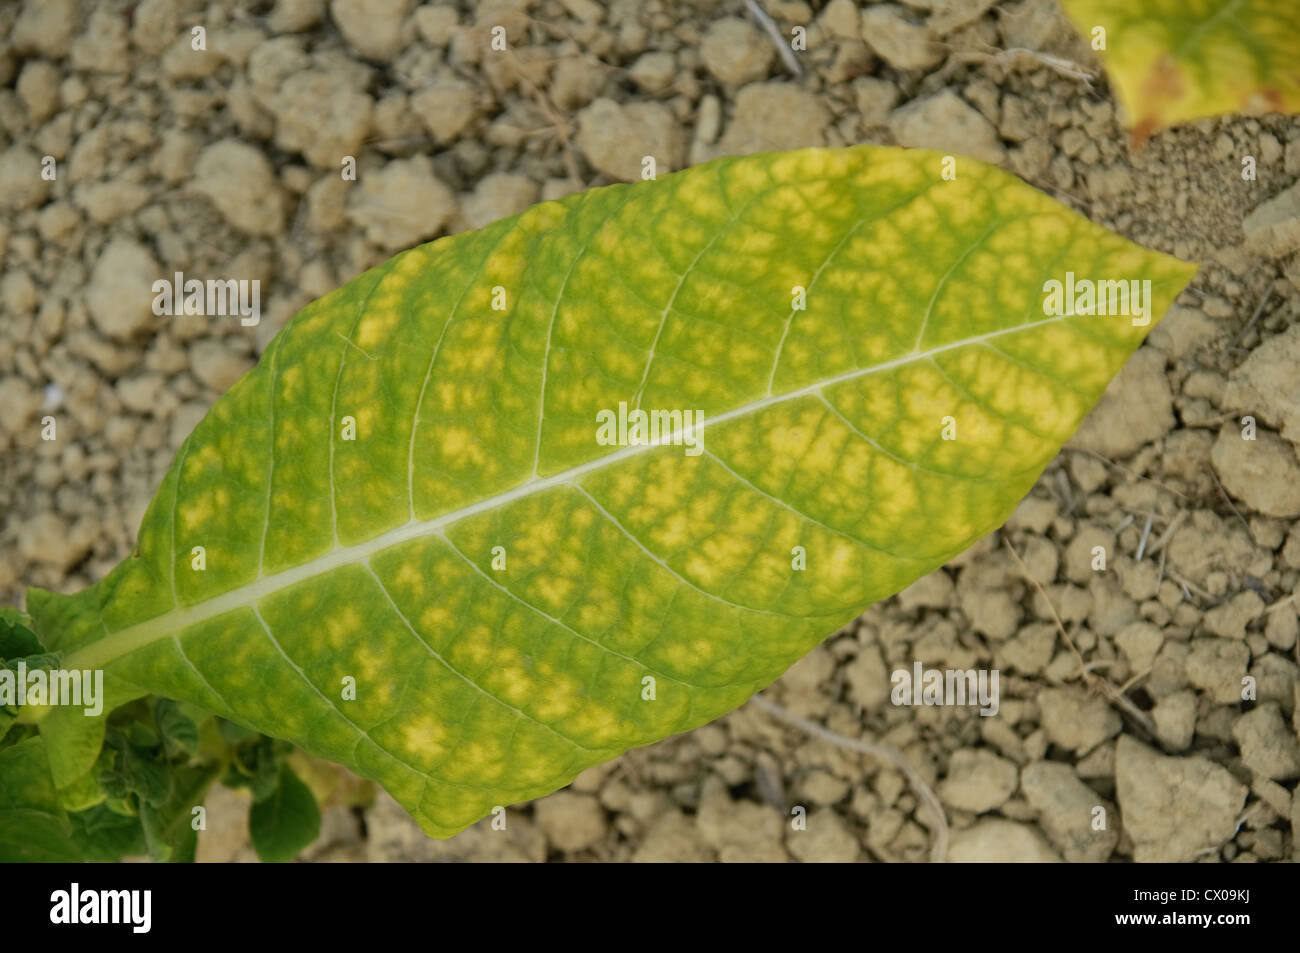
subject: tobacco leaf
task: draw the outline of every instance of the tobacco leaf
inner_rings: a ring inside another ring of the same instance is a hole
[[[1099,26],[1105,29],[1106,47],[1101,56],[1124,107],[1135,139],[1140,141],[1159,128],[1224,113],[1296,112],[1300,107],[1300,0],[1061,0],[1068,15],[1086,38]]]
[[[1129,243],[999,170],[963,158],[949,181],[938,153],[865,146],[726,158],[651,182],[595,189],[402,253],[306,307],[271,341],[259,364],[219,399],[185,442],[144,517],[135,552],[100,583],[74,596],[29,591],[34,631],[71,668],[103,668],[114,699],[151,693],[181,700],[378,780],[434,836],[451,836],[498,806],[546,794],[620,752],[703,724],[740,705],[833,631],[1000,526],[1196,268]],[[619,409],[703,412],[702,453],[677,444],[609,446],[596,441],[597,415]],[[1045,281],[1150,281],[1147,317],[1044,313]],[[62,779],[78,778],[97,758],[103,725],[58,711],[43,720]]]

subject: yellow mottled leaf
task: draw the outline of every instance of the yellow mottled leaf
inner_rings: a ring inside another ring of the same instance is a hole
[[[1196,268],[1131,244],[996,168],[962,158],[952,179],[940,153],[865,146],[728,157],[653,181],[591,190],[403,253],[303,309],[189,436],[145,516],[136,553],[98,584],[76,595],[29,592],[34,631],[73,668],[102,668],[117,683],[190,702],[379,781],[432,835],[450,836],[499,806],[552,792],[592,765],[730,712],[868,606],[934,569],[1004,522]],[[90,767],[70,754],[64,774]],[[633,430],[651,420],[659,440]]]
[[[1201,118],[1227,113],[1295,112],[1300,109],[1300,0],[1061,0],[1079,31],[1095,42],[1104,29],[1105,48],[1100,53],[1126,112],[1135,140],[1140,141],[1158,129]]]

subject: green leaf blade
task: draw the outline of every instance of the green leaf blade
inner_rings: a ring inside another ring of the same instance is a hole
[[[938,154],[860,146],[725,159],[650,183],[595,190],[400,255],[305,309],[191,434],[143,521],[138,554],[86,594],[29,599],[39,635],[76,665],[97,665],[142,690],[185,700],[377,779],[434,835],[450,836],[497,806],[545,794],[619,752],[701,724],[737,706],[862,609],[944,562],[1005,519],[1195,269],[1106,232],[1000,171],[963,159],[956,181],[941,181]],[[1136,327],[1127,316],[1045,316],[1042,283],[1070,271],[1084,278],[1151,280],[1150,322]],[[704,411],[703,451],[596,443],[596,413],[620,406]],[[192,569],[192,547],[204,546],[207,569]],[[940,437],[945,416],[956,419],[957,440]],[[794,286],[805,288],[807,309],[793,307]],[[810,568],[791,567],[798,546]]]
[[[320,832],[321,815],[313,793],[287,765],[281,767],[278,784],[266,798],[255,802],[250,809],[249,822],[250,839],[260,859],[266,862],[284,862],[292,860],[304,848],[316,840]]]

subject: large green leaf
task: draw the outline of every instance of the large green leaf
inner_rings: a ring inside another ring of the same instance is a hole
[[[401,254],[307,307],[270,344],[259,365],[217,402],[184,445],[142,523],[137,551],[98,585],[75,596],[29,593],[37,634],[72,667],[98,667],[140,690],[186,700],[379,780],[431,834],[448,837],[499,805],[544,795],[619,752],[704,723],[736,707],[865,607],[936,567],[1002,522],[1196,269],[1128,243],[998,170],[964,159],[946,181],[942,155],[858,146],[727,158],[652,182],[592,190]],[[1044,281],[1075,276],[1152,281],[1151,319],[1044,314]],[[620,406],[704,411],[703,448],[598,445],[596,414]],[[954,417],[957,440],[943,440],[944,417]],[[194,570],[193,547],[205,547],[206,569]],[[795,309],[794,286],[806,288],[806,309]]]

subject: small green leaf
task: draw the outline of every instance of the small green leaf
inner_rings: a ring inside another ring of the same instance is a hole
[[[83,811],[73,812],[69,816],[72,826],[72,838],[87,860],[98,862],[112,862],[127,856],[145,853],[147,849],[141,824],[136,815],[125,815],[114,810],[105,802]]]
[[[246,742],[235,750],[230,770],[223,782],[228,787],[249,789],[255,803],[270,796],[279,784],[281,768],[289,748],[268,737],[252,734],[252,742]]]
[[[166,754],[170,757],[195,753],[198,746],[198,729],[196,723],[182,711],[180,705],[169,699],[159,698],[154,701],[154,714],[158,733],[163,743]]]
[[[69,785],[58,789],[59,804],[67,811],[80,811],[90,808],[104,800],[106,793],[99,782],[100,771],[93,769]]]
[[[173,765],[168,768],[169,795],[165,803],[158,805],[143,803],[139,814],[149,852],[157,859],[178,863],[194,862],[197,845],[197,833],[192,824],[194,808],[201,806],[209,786],[216,778],[215,767],[194,765]]]
[[[105,673],[101,715],[94,717],[86,716],[84,707],[62,706],[45,709],[40,722],[40,730],[48,751],[51,772],[57,785],[62,788],[72,785],[94,768],[102,749],[108,713],[144,692],[125,686],[114,674]]]
[[[131,690],[194,702],[231,722],[288,741],[382,783],[431,835],[450,836],[500,805],[546,794],[622,751],[698,726],[736,707],[865,608],[947,561],[1003,522],[1196,269],[1130,243],[993,167],[936,153],[864,146],[726,158],[652,181],[592,190],[403,253],[303,309],[188,437],[143,519],[137,551],[96,586],[71,596],[29,591],[34,631],[72,667],[99,668]],[[1048,286],[1077,279],[1134,289],[1130,313],[1052,310]],[[662,413],[669,442],[631,442],[600,427],[630,410]],[[260,749],[243,763],[265,817],[269,768]],[[69,743],[67,781],[87,770],[86,752]],[[702,433],[684,427],[685,412],[704,414]]]
[[[319,808],[309,788],[286,765],[281,767],[278,783],[268,797],[254,803],[250,809],[249,826],[251,842],[259,857],[266,862],[283,862],[291,860],[304,848],[319,837],[321,818]]]
[[[30,621],[26,615],[14,609],[0,609],[0,661],[36,655],[43,651],[40,641],[28,625]]]
[[[142,747],[132,742],[129,737],[116,730],[110,735],[110,742],[119,754],[114,769],[128,792],[137,795],[142,802],[155,806],[163,804],[169,796],[169,786],[165,767],[150,749]]]
[[[0,808],[0,863],[25,862],[76,862],[84,859],[79,848],[72,838],[72,830],[67,818],[55,812],[26,808]]]
[[[0,750],[0,862],[22,862],[77,861],[83,858],[72,838],[72,826],[61,806],[50,775],[44,744],[37,735]]]

